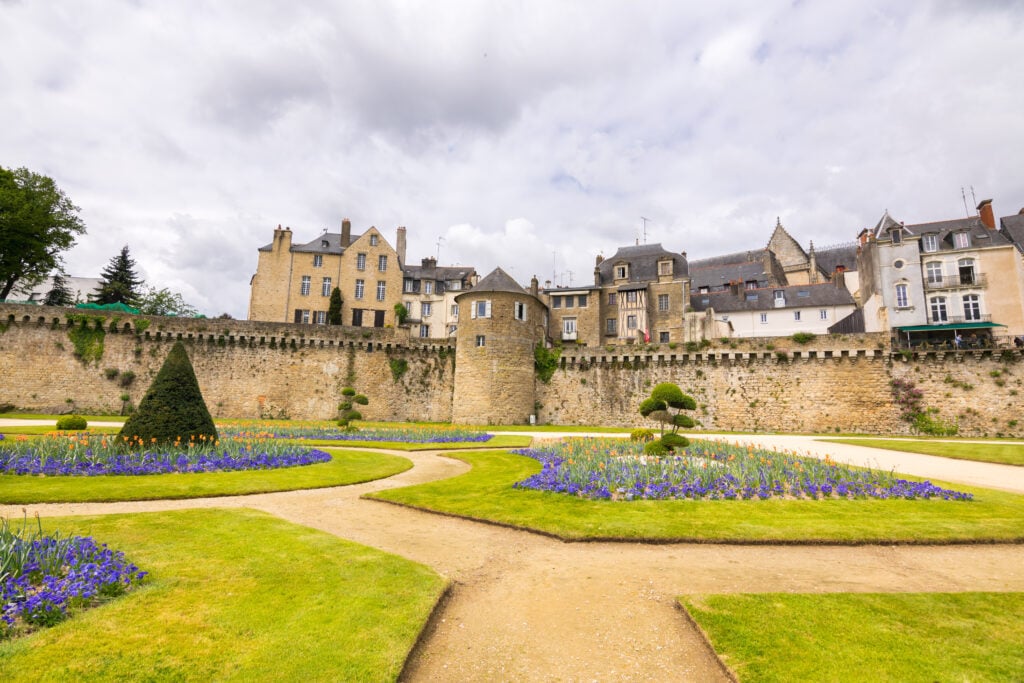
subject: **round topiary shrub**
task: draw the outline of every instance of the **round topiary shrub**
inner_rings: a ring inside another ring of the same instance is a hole
[[[84,417],[77,415],[67,415],[59,418],[56,423],[56,429],[63,431],[83,430],[87,429],[87,422]]]
[[[633,429],[630,435],[630,439],[634,441],[650,442],[654,437],[654,433],[653,430],[644,428]]]
[[[661,437],[660,442],[667,450],[672,450],[686,448],[690,443],[687,438],[677,433],[666,433]]]
[[[668,454],[669,451],[661,441],[648,441],[644,447],[644,453],[647,455],[654,455],[659,456]]]
[[[193,368],[183,344],[179,340],[172,348],[163,365],[136,409],[125,423],[118,436],[119,441],[141,441],[146,444],[168,444],[180,439],[184,444],[191,440],[209,442],[217,439],[217,431],[201,393]]]

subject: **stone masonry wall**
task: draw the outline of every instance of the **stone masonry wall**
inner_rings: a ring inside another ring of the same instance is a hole
[[[448,342],[417,343],[403,330],[316,326],[229,320],[199,320],[105,314],[64,308],[0,305],[0,402],[42,412],[119,412],[123,393],[136,406],[175,340],[185,341],[207,404],[216,417],[322,419],[334,417],[344,386],[351,386],[371,399],[362,411],[367,419],[452,421],[454,401],[483,400],[483,386],[461,391],[455,385],[455,345]],[[1024,417],[1019,417],[1024,381],[1024,355],[1016,348],[961,352],[889,353],[885,335],[821,336],[804,346],[782,339],[715,342],[711,347],[689,352],[683,344],[607,349],[567,349],[549,385],[532,381],[532,354],[512,369],[523,383],[536,384],[537,417],[541,423],[644,426],[636,408],[657,382],[673,381],[695,397],[699,407],[696,416],[706,427],[727,430],[859,431],[871,433],[909,433],[909,425],[900,420],[890,390],[891,378],[909,379],[923,392],[923,406],[936,409],[935,418],[959,424],[961,436],[1024,436]],[[98,362],[78,359],[72,333],[84,322],[94,330],[97,317],[103,326],[103,353]],[[121,385],[127,373],[136,375],[127,387]],[[473,354],[459,355],[459,363],[471,362]],[[530,321],[542,314],[530,308]]]
[[[446,342],[413,344],[406,331],[265,323],[231,320],[182,319],[117,315],[50,307],[0,306],[0,403],[47,412],[119,412],[123,393],[136,406],[177,339],[185,342],[207,405],[215,417],[325,419],[335,417],[343,388],[350,386],[369,397],[370,403],[360,409],[367,419],[450,421],[454,375],[454,346]],[[98,318],[103,328],[103,353],[98,361],[79,360],[71,332],[84,323],[92,330]],[[134,381],[123,387],[125,373],[134,373]]]

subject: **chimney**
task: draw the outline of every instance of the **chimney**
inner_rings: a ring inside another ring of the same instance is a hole
[[[602,254],[597,254],[595,262],[595,266],[600,266],[600,265],[603,261],[604,260]]]
[[[424,269],[431,269],[435,268],[437,263],[436,258],[432,257],[426,257],[421,260],[421,267]]]
[[[995,230],[995,222],[991,199],[984,199],[978,204],[977,208],[981,222],[985,227],[991,230]]]
[[[741,287],[741,283],[737,281],[730,281],[729,285],[731,292],[734,296],[741,297],[742,299],[743,291]]]
[[[342,223],[340,245],[343,250],[351,244],[351,222],[347,217],[341,221]]]
[[[400,265],[406,263],[406,228],[403,226],[399,226],[396,231],[396,250]]]
[[[539,287],[539,283],[538,279],[535,274],[531,279],[530,284],[530,292],[534,297],[538,297]]]
[[[845,271],[841,269],[837,269],[834,273],[833,277],[833,281],[838,289],[845,289]]]

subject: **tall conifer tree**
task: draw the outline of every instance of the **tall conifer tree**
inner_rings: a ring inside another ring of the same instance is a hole
[[[93,299],[94,303],[103,304],[120,303],[135,307],[139,300],[142,281],[135,271],[135,263],[129,255],[129,249],[126,244],[117,256],[113,257],[101,274],[101,280]]]

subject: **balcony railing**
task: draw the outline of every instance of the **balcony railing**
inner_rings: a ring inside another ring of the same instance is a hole
[[[562,341],[577,341],[577,332],[575,331],[571,332],[563,331],[561,337]]]
[[[932,325],[950,325],[981,322],[991,322],[992,317],[989,313],[968,318],[961,316],[948,316],[944,319],[929,319],[927,324]]]
[[[948,289],[972,287],[987,287],[987,280],[985,274],[981,273],[974,273],[973,275],[967,276],[958,274],[954,275],[944,275],[936,277],[925,277],[925,290],[931,290]]]

